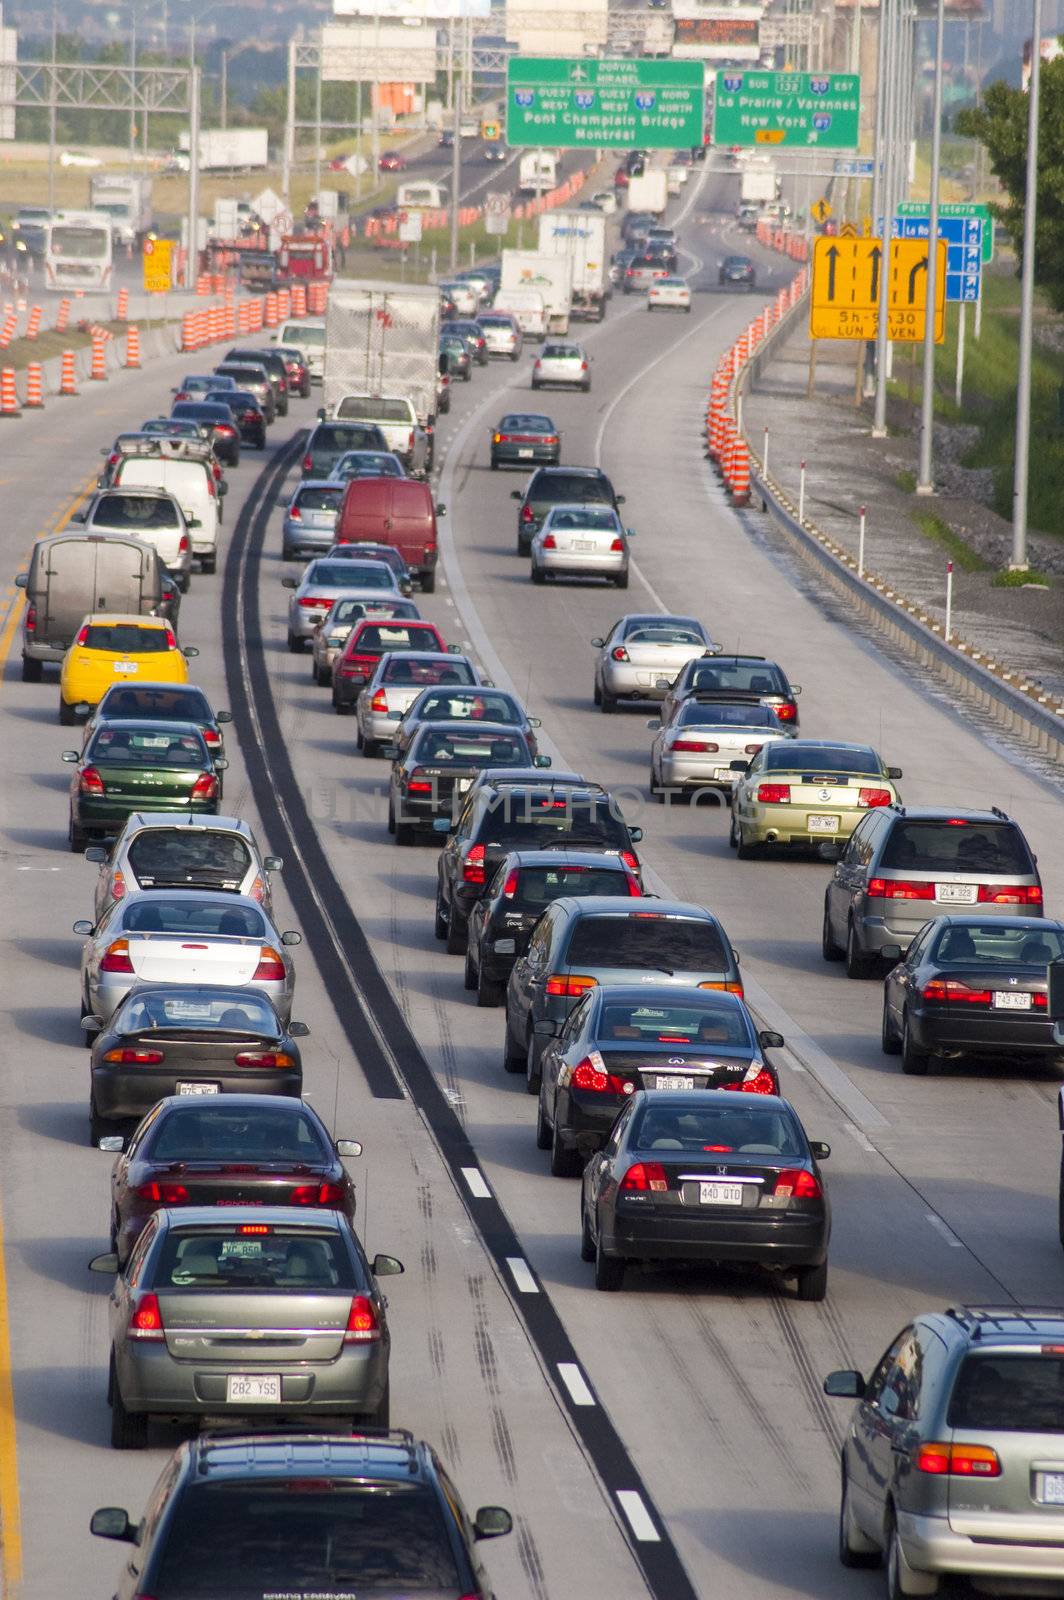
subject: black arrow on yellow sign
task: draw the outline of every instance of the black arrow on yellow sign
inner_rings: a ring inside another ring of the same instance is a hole
[[[834,301],[835,297],[837,264],[839,255],[838,247],[832,246],[826,253],[829,264],[827,298],[829,302]]]
[[[873,305],[878,303],[879,278],[882,255],[882,249],[877,245],[870,253],[871,273],[871,285],[870,300]]]
[[[921,272],[926,274],[928,270],[928,258],[926,255],[914,265],[909,274],[908,291],[908,302],[910,306],[916,304],[916,284],[918,276]]]

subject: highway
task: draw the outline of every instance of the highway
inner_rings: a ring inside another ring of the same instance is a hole
[[[432,930],[435,851],[395,849],[385,830],[386,765],[355,752],[353,719],[337,719],[304,658],[287,654],[278,501],[317,401],[301,402],[273,430],[266,460],[245,454],[226,504],[227,560],[214,578],[196,576],[181,611],[181,641],[200,646],[194,676],[215,703],[237,711],[224,806],[248,818],[287,865],[275,883],[280,927],[302,928],[295,1013],[313,1029],[304,1049],[307,1094],[337,1135],[360,1138],[359,1225],[368,1250],[394,1250],[408,1270],[390,1284],[393,1419],[439,1446],[469,1504],[497,1500],[514,1510],[517,1532],[485,1552],[500,1600],[637,1599],[765,1600],[878,1596],[882,1575],[845,1572],[836,1562],[837,1448],[848,1410],[821,1395],[822,1374],[837,1366],[870,1367],[910,1313],[954,1301],[1059,1300],[1062,1266],[1056,1215],[1058,1078],[1049,1070],[957,1069],[916,1081],[879,1052],[880,987],[822,962],[818,940],[826,866],[812,860],[739,862],[727,845],[726,811],[649,804],[647,708],[605,718],[591,705],[592,639],[626,610],[697,611],[720,643],[773,656],[801,686],[802,733],[869,740],[904,771],[902,794],[913,803],[1000,804],[1020,821],[1039,856],[1049,915],[1064,905],[1057,787],[848,628],[766,536],[762,518],[729,509],[701,455],[702,410],[714,362],[763,302],[717,291],[716,259],[741,243],[724,213],[732,188],[708,173],[676,207],[695,297],[691,316],[647,315],[642,298],[615,297],[605,323],[578,334],[594,355],[592,393],[536,395],[561,428],[565,462],[602,465],[627,497],[625,518],[638,532],[630,592],[568,582],[533,589],[515,550],[515,474],[488,470],[488,429],[505,409],[530,404],[527,361],[479,370],[440,427],[439,497],[446,505],[441,582],[421,610],[541,717],[546,751],[619,792],[654,887],[711,906],[740,950],[749,1000],[787,1039],[782,1079],[812,1138],[827,1139],[834,1228],[828,1301],[808,1306],[756,1274],[631,1272],[621,1294],[597,1294],[578,1250],[578,1184],[551,1178],[534,1139],[534,1101],[501,1069],[502,1013],[477,1008]],[[0,1189],[14,1390],[23,1600],[110,1595],[121,1551],[87,1534],[91,1509],[115,1503],[138,1515],[177,1432],[155,1429],[147,1454],[114,1454],[106,1442],[107,1283],[84,1267],[106,1244],[109,1158],[87,1147],[87,1058],[78,1031],[76,918],[89,914],[95,869],[67,851],[65,748],[79,741],[57,724],[55,678],[25,686],[0,608],[0,646],[8,649],[0,711],[7,770],[0,800],[0,890],[6,915]],[[0,557],[9,576],[85,485],[111,435],[168,405],[171,382],[203,358],[173,358],[9,426],[4,436]],[[0,1391],[0,1499],[9,1600],[19,1556],[9,1431]],[[784,282],[788,263],[758,254],[765,290]]]

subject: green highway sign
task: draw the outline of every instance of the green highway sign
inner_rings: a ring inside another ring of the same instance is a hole
[[[514,56],[507,63],[506,114],[506,141],[512,146],[568,148],[683,148],[703,144],[704,105],[703,68],[701,61],[642,59],[545,58]]]
[[[994,252],[994,219],[989,206],[982,203],[952,203],[940,202],[939,212],[940,218],[970,218],[982,220],[982,261],[984,265],[992,261]],[[897,214],[903,217],[930,218],[930,207],[928,202],[901,202],[897,208]]]
[[[714,115],[714,141],[715,145],[856,149],[859,142],[860,77],[855,74],[823,74],[721,69],[716,72]]]

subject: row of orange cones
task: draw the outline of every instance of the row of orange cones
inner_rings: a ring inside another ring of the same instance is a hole
[[[17,390],[15,369],[10,367],[0,368],[0,418],[19,417],[24,409],[39,409],[44,408],[43,367],[41,362],[30,362],[26,369],[26,392],[24,400],[20,403]],[[90,381],[105,381],[107,377],[106,362],[106,344],[109,336],[105,330],[93,331]],[[64,351],[61,356],[59,396],[69,397],[78,396],[74,351]],[[141,364],[140,331],[134,323],[126,334],[126,359],[124,364],[127,369],[139,369]]]

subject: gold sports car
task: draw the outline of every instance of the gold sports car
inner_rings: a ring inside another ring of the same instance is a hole
[[[770,846],[815,846],[821,843],[847,839],[868,809],[900,801],[895,782],[903,776],[900,768],[886,766],[872,746],[833,741],[793,740],[766,743],[738,776],[733,793],[730,843],[741,859],[748,859]]]

